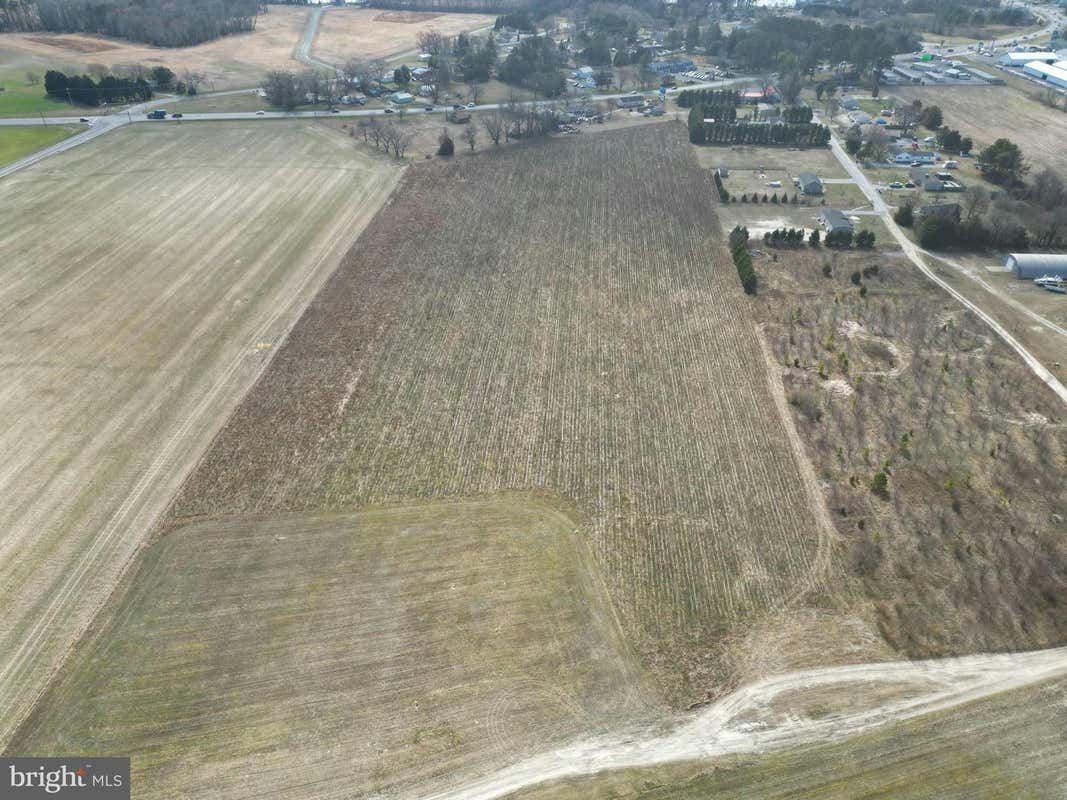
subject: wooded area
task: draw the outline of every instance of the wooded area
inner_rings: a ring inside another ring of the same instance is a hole
[[[160,0],[5,0],[0,0],[0,32],[22,32],[39,31],[91,33],[170,47],[191,46],[230,34],[255,30],[257,15],[265,10],[258,0],[186,0],[180,4]]]

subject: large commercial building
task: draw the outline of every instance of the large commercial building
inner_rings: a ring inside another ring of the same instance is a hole
[[[1024,70],[1027,74],[1060,88],[1067,88],[1067,61],[1060,61],[1053,64],[1047,64],[1043,62],[1033,62],[1026,65]]]
[[[1049,64],[1054,63],[1060,59],[1055,52],[1014,52],[1005,54],[999,59],[999,63],[1006,66],[1023,67],[1032,62],[1041,62]]]
[[[1067,254],[1010,254],[1005,261],[1005,266],[1010,269],[1016,278],[1029,279],[1039,278],[1047,275],[1056,276],[1067,279]]]

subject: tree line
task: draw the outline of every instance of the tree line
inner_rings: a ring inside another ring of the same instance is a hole
[[[689,113],[689,140],[695,144],[731,145],[740,144],[782,146],[826,146],[830,140],[830,130],[826,126],[812,123],[788,123],[764,124],[730,121],[705,122],[705,119],[717,119],[706,115],[704,106],[694,106]]]
[[[683,108],[690,108],[697,105],[702,105],[712,107],[735,107],[740,105],[740,93],[736,90],[712,89],[704,89],[696,90],[686,89],[679,92],[676,99],[679,106]]]
[[[179,3],[167,0],[21,0],[5,0],[0,6],[0,31],[9,32],[47,31],[97,34],[168,47],[190,46],[231,34],[254,30],[257,16],[266,8],[257,0],[183,0]]]
[[[151,99],[153,92],[151,85],[142,77],[130,78],[108,75],[103,77],[97,82],[87,75],[69,75],[55,70],[50,70],[45,73],[44,85],[46,94],[52,98],[87,106],[98,106],[102,104],[134,102],[141,102]]]
[[[746,294],[754,295],[757,291],[758,285],[758,277],[754,269],[751,254],[748,248],[748,240],[749,236],[747,228],[740,226],[736,226],[729,235],[729,242],[733,261],[743,288]]]

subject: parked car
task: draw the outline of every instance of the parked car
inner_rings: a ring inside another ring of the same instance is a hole
[[[904,184],[898,181],[894,181],[889,184],[889,188],[894,189],[900,189],[904,188]]]

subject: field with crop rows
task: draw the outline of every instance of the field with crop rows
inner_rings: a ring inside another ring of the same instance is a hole
[[[5,741],[75,637],[84,629],[180,484],[284,334],[396,181],[396,169],[355,151],[348,138],[301,123],[270,124],[133,125],[0,180],[0,401],[0,416],[9,421],[0,434],[0,609],[0,746]]]
[[[819,576],[820,530],[770,392],[752,318],[722,243],[705,174],[698,168],[681,126],[661,125],[507,148],[480,157],[419,166],[376,219],[302,319],[270,368],[245,400],[175,504],[172,518],[203,514],[332,509],[530,489],[553,491],[575,502],[588,523],[584,531],[629,634],[678,700],[717,690],[725,680],[718,661],[723,635],[804,592]]]
[[[525,751],[650,713],[642,676],[623,640],[572,517],[533,497],[507,497],[494,500],[404,507],[357,513],[216,519],[170,531],[149,547],[116,601],[12,744],[10,753],[117,752],[132,755],[137,798],[222,797],[349,798],[417,783],[424,789],[446,777],[456,780],[507,764]]]

